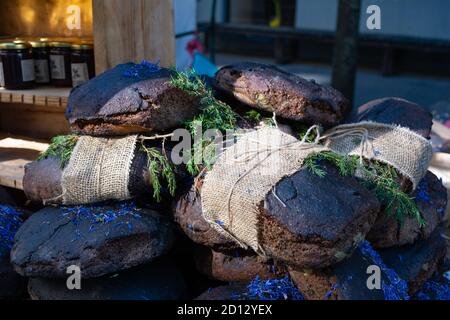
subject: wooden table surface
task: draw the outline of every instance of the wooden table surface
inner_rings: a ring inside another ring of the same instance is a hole
[[[33,140],[29,138],[8,135],[4,133],[0,133],[0,185],[18,189],[23,189],[22,181],[24,174],[24,167],[26,164],[35,160],[38,155],[48,147],[47,143],[40,141]]]

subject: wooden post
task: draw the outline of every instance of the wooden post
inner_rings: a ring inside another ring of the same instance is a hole
[[[96,72],[98,74],[120,63],[131,62],[139,62],[144,59],[154,62],[160,60],[162,66],[175,66],[175,43],[173,9],[172,0],[92,0],[93,14],[93,26]]]
[[[360,0],[339,0],[338,14],[336,34],[333,62],[332,85],[333,87],[341,92],[350,100],[352,105],[353,105],[355,83],[357,64],[357,45],[360,16]]]

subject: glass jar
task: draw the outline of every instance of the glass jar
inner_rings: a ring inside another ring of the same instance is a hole
[[[74,87],[79,85],[87,81],[95,76],[95,67],[93,45],[89,43],[80,43],[78,44],[72,44],[71,49],[72,49],[71,60],[72,82]]]
[[[32,51],[34,60],[35,76],[35,82],[39,84],[49,84],[50,82],[49,56],[49,46],[47,42],[43,41],[31,41],[30,43],[32,47]]]
[[[56,86],[68,87],[72,86],[71,73],[71,44],[66,42],[50,42],[49,45],[50,46],[49,57],[51,79],[51,83]]]
[[[27,43],[23,42],[19,43],[9,42],[0,43],[0,87],[3,87],[14,90],[27,89],[31,88],[34,84],[34,69],[33,56],[31,52],[31,46]]]
[[[23,42],[13,43],[15,42],[10,42],[6,43],[0,43],[0,86],[13,90],[22,89],[27,89],[33,87],[35,78],[34,71],[34,63],[30,44]]]

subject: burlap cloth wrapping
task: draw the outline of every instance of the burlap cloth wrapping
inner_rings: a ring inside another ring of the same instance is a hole
[[[112,199],[117,200],[125,200],[130,198],[130,193],[128,187],[130,168],[135,152],[137,135],[133,135],[122,138],[104,138],[85,136],[80,136],[74,149],[68,164],[62,174],[62,203],[65,205],[78,205],[99,202]]]
[[[393,167],[400,173],[412,181],[414,190],[426,173],[431,161],[432,155],[432,148],[431,144],[428,140],[416,133],[406,128],[394,125],[385,124],[370,122],[360,122],[360,123],[340,125],[326,132],[322,137],[324,141],[323,145],[327,147],[336,153],[346,155],[357,155],[368,159],[382,162],[388,164]]]
[[[325,147],[300,141],[276,128],[265,127],[261,129],[244,134],[235,144],[224,151],[218,158],[212,170],[207,173],[202,187],[201,196],[203,215],[214,229],[235,241],[245,248],[250,247],[256,252],[263,254],[263,249],[259,247],[257,224],[259,214],[258,209],[267,193],[272,189],[274,185],[284,177],[293,174],[301,168],[303,161],[310,153],[325,151]]]
[[[342,154],[354,154],[364,158],[376,160],[389,164],[411,180],[415,187],[426,173],[432,154],[431,145],[426,139],[407,129],[396,126],[369,122],[338,126],[318,136],[313,143],[307,143],[282,132],[276,128],[264,128],[244,134],[233,147],[228,148],[219,156],[212,169],[206,175],[201,192],[202,209],[204,217],[214,229],[236,242],[244,248],[252,248],[255,252],[264,255],[264,251],[259,244],[257,224],[258,224],[259,209],[268,193],[272,190],[277,198],[275,186],[282,178],[292,175],[301,168],[304,160],[310,154],[329,150]]]

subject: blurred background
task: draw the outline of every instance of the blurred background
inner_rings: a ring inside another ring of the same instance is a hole
[[[378,97],[399,96],[416,102],[440,114],[450,111],[450,20],[448,16],[450,2],[445,0],[363,0],[359,1],[340,1],[349,6],[358,6],[357,49],[349,58],[356,60],[357,71],[355,84],[354,97],[356,106]],[[220,65],[244,59],[278,64],[282,68],[322,83],[332,84],[333,59],[339,14],[339,0],[201,0],[191,2],[197,5],[196,12],[198,28],[207,31],[202,39],[217,64]],[[380,29],[369,29],[366,22],[373,14],[366,11],[372,4],[379,7]],[[348,12],[343,12],[343,19],[347,22],[352,18]],[[213,12],[214,1],[216,6]]]

